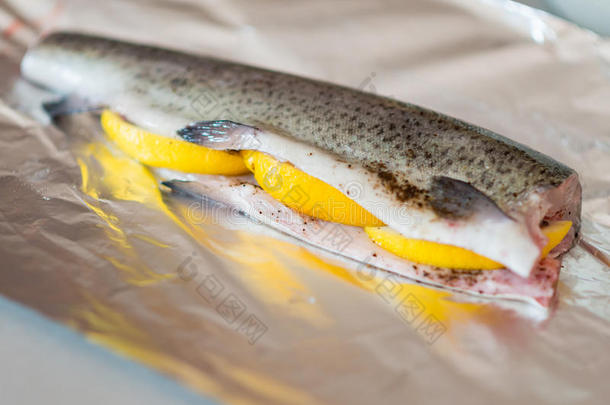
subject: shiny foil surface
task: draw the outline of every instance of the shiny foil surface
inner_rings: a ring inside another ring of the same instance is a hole
[[[0,293],[84,334],[87,338],[129,358],[145,364],[194,389],[228,403],[454,403],[605,403],[610,396],[610,270],[605,262],[610,253],[610,43],[561,20],[510,1],[491,0],[333,1],[130,1],[29,0],[0,2],[0,77]],[[547,312],[514,302],[485,300],[422,286],[383,272],[376,273],[303,246],[221,205],[169,193],[149,169],[125,156],[103,137],[96,112],[64,116],[51,126],[39,105],[52,96],[19,80],[19,58],[42,33],[61,29],[77,30],[205,54],[335,82],[425,106],[491,129],[541,151],[579,171],[583,188],[583,240],[563,258],[556,304]]]

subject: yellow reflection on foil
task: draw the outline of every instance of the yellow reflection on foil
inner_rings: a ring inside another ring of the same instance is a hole
[[[103,304],[90,295],[85,295],[87,309],[83,307],[75,309],[73,313],[75,320],[68,322],[73,328],[81,330],[89,340],[104,346],[120,354],[133,359],[177,378],[203,394],[216,396],[230,403],[249,403],[225,390],[222,383],[217,382],[217,379],[209,377],[206,372],[174,357],[164,354],[165,350],[154,342],[144,333],[134,326],[134,322],[110,307]],[[291,398],[298,398],[299,392],[293,392],[288,386],[272,387],[280,392],[290,394],[283,398],[284,402],[292,402]],[[214,356],[210,356],[213,364],[222,364],[222,360]],[[238,370],[234,369],[238,379],[242,379]],[[227,373],[228,369],[218,369],[222,372]],[[296,403],[307,403],[302,400]]]
[[[223,374],[227,375],[252,391],[258,392],[269,398],[270,402],[293,404],[313,404],[318,402],[306,393],[279,382],[277,380],[266,377],[262,374],[234,364],[219,356],[210,354],[208,359],[215,364],[217,369],[222,370]]]
[[[313,297],[313,293],[308,287],[298,276],[295,272],[296,266],[287,266],[276,253],[284,247],[285,242],[280,241],[269,238],[261,238],[250,233],[240,231],[236,233],[240,243],[235,243],[233,248],[225,252],[232,260],[240,264],[243,268],[242,276],[248,287],[261,299],[273,304],[280,305],[290,311],[291,315],[306,319],[309,323],[320,327],[331,325],[332,321],[322,310],[319,305],[315,305],[309,301],[309,297]]]
[[[146,242],[152,245],[156,246],[160,248],[167,248],[171,247],[171,246],[158,240],[146,235],[142,234],[133,234],[133,236]]]
[[[124,280],[129,283],[140,286],[148,285],[172,278],[176,276],[173,272],[160,274],[152,270],[143,262],[130,242],[129,238],[122,228],[120,219],[100,205],[100,198],[105,198],[138,202],[155,209],[162,211],[180,225],[184,227],[167,208],[163,201],[155,179],[151,173],[143,166],[118,152],[114,152],[101,142],[94,142],[82,146],[77,152],[77,161],[80,168],[82,181],[80,189],[94,201],[82,200],[95,214],[105,222],[107,226],[104,230],[108,238],[118,246],[123,254],[122,258],[104,256],[112,265],[124,275]],[[137,238],[142,239],[159,247],[167,247],[167,245],[148,236],[136,235]]]
[[[309,268],[320,270],[330,274],[378,296],[395,310],[396,314],[407,323],[416,328],[420,325],[423,320],[433,320],[440,323],[442,327],[449,328],[454,321],[460,323],[476,315],[481,309],[481,305],[476,303],[452,301],[453,293],[436,289],[413,283],[408,283],[398,276],[382,271],[374,271],[364,265],[352,270],[328,262],[304,248],[295,246],[295,250],[288,253],[295,264],[299,260]]]
[[[450,332],[451,325],[455,323],[461,323],[480,314],[482,306],[478,303],[453,301],[454,294],[448,291],[444,291],[405,281],[399,276],[383,271],[375,271],[365,265],[352,269],[333,264],[324,260],[317,255],[302,247],[293,245],[281,247],[276,254],[285,255],[294,266],[299,265],[309,268],[323,271],[380,297],[396,313],[397,317],[417,330],[423,330],[422,326],[424,321],[429,322],[425,325],[436,323],[438,327]],[[448,333],[450,340],[453,334]]]
[[[202,226],[202,221],[193,222],[190,218],[191,214],[188,207],[183,204],[177,204],[174,208],[181,217],[185,218],[184,223],[190,226],[191,235],[203,246],[210,250],[218,257],[227,259],[231,262],[239,264],[239,275],[244,281],[244,286],[250,290],[260,301],[268,304],[273,310],[286,311],[293,317],[306,320],[309,324],[323,327],[333,323],[322,310],[320,306],[309,303],[307,298],[314,295],[308,286],[299,278],[294,269],[286,265],[278,256],[276,251],[282,250],[286,243],[269,237],[262,237],[255,233],[244,231],[236,231],[232,233],[233,240],[229,241],[215,238],[211,227]],[[210,225],[218,220],[216,214],[197,218]],[[243,223],[251,221],[242,217]]]
[[[83,146],[78,159],[82,178],[82,191],[96,199],[101,195],[115,199],[139,202],[154,207],[160,207],[163,203],[155,178],[144,166],[126,157],[112,151],[102,143],[94,142]],[[93,171],[98,171],[94,177],[89,174]]]

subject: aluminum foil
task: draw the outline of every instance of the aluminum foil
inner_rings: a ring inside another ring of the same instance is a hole
[[[506,403],[511,402],[604,403],[610,394],[607,377],[610,373],[610,269],[602,262],[610,253],[610,91],[608,42],[565,22],[509,1],[313,1],[288,3],[277,1],[118,1],[1,1],[0,100],[0,293],[78,331],[99,344],[156,369],[201,392],[231,403],[382,403],[401,402]],[[18,62],[25,48],[43,32],[60,29],[80,30],[207,54],[332,81],[420,104],[497,131],[546,153],[578,170],[583,184],[583,241],[564,257],[556,307],[542,315],[507,302],[476,301],[466,296],[428,288],[386,274],[365,272],[289,240],[225,208],[167,193],[148,169],[124,156],[103,138],[95,114],[72,115],[50,126],[38,106],[47,95],[19,81]]]

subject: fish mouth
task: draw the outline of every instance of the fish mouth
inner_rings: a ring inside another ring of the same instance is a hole
[[[548,253],[549,257],[557,257],[569,250],[576,242],[578,238],[581,224],[581,202],[582,188],[577,173],[573,173],[558,186],[536,191],[528,195],[524,204],[525,210],[520,207],[521,212],[525,211],[525,217],[528,228],[534,239],[540,246],[544,246],[545,239],[540,230],[546,225],[558,221],[571,221],[572,226],[565,237]]]

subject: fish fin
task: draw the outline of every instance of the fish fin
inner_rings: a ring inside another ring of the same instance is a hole
[[[257,149],[257,145],[261,142],[257,140],[257,135],[258,129],[248,125],[238,123],[228,120],[216,120],[212,121],[201,121],[190,124],[183,128],[177,131],[177,134],[185,140],[193,143],[213,149],[224,150],[230,149],[234,150],[249,149]]]
[[[100,110],[102,108],[98,105],[95,105],[88,100],[75,95],[70,95],[59,98],[59,99],[42,103],[42,107],[51,118],[54,118],[60,115],[67,115]]]
[[[175,195],[184,197],[197,198],[207,198],[201,192],[197,193],[194,191],[192,186],[193,182],[188,180],[170,179],[172,180],[165,180],[160,182],[161,186],[162,186],[168,189]]]
[[[167,188],[174,193],[178,194],[182,194],[183,192],[178,185],[177,182],[181,181],[179,180],[166,180],[160,182],[161,185]]]
[[[433,179],[430,191],[430,202],[433,209],[439,216],[454,219],[464,219],[476,212],[485,208],[501,211],[494,201],[482,192],[467,182],[443,176],[438,176]]]

